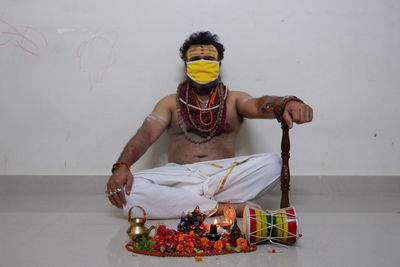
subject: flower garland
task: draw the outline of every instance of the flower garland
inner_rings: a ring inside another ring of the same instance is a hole
[[[231,253],[246,252],[251,252],[256,250],[256,246],[249,245],[245,238],[241,237],[235,240],[230,234],[226,235],[217,241],[212,241],[205,237],[195,234],[192,230],[189,234],[185,234],[172,229],[168,229],[165,225],[160,225],[157,229],[155,236],[148,238],[142,236],[140,240],[136,243],[128,243],[126,246],[127,250],[137,253],[156,256],[202,256],[219,255]]]

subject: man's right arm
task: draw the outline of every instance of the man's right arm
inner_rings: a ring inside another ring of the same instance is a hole
[[[137,161],[160,136],[169,125],[171,120],[173,107],[175,103],[175,99],[174,95],[169,95],[158,102],[151,114],[147,116],[142,125],[135,134],[129,141],[122,152],[117,162],[127,163],[130,166]],[[107,184],[107,192],[116,192],[117,187],[122,189],[125,184],[126,186],[125,190],[128,195],[130,194],[133,182],[133,177],[129,169],[125,165],[120,165],[113,170],[113,173]],[[121,192],[110,196],[109,198],[111,203],[117,207],[122,208],[122,204],[126,204],[125,194],[122,190]]]

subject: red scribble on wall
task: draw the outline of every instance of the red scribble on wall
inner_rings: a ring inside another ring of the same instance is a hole
[[[15,26],[0,18],[0,47],[8,46],[11,45],[17,47],[22,51],[28,54],[36,56],[40,56],[40,51],[48,46],[47,40],[45,36],[42,32],[35,28],[28,25],[24,26]]]

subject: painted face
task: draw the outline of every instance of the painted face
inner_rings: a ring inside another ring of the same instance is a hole
[[[213,45],[191,45],[186,54],[187,59],[186,66],[187,75],[190,79],[198,84],[205,85],[213,82],[218,79],[219,75],[219,71],[220,63],[218,60],[218,53],[216,49]]]
[[[209,60],[218,61],[218,52],[216,48],[212,45],[191,45],[187,51],[186,54],[186,61],[194,61],[202,59]]]

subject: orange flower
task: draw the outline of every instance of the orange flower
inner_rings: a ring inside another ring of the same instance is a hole
[[[186,242],[185,244],[185,248],[186,247],[194,248],[194,244],[191,242]]]
[[[188,253],[192,253],[194,249],[194,244],[191,242],[186,242],[185,245],[185,251]]]
[[[176,250],[182,252],[184,250],[184,246],[182,244],[178,244],[178,247],[177,245]]]
[[[196,233],[194,231],[190,231],[189,234],[189,236],[196,236]]]
[[[215,242],[214,243],[214,249],[218,250],[216,251],[221,251],[223,248],[224,247],[222,242],[223,241],[219,240]]]
[[[184,238],[188,235],[184,234],[180,234],[178,240],[178,241],[182,241],[186,239]]]
[[[202,237],[200,240],[201,244],[203,247],[207,247],[209,242],[209,239],[205,237]]]
[[[249,247],[248,246],[247,240],[241,237],[237,239],[236,241],[237,247],[238,245],[241,249],[245,249]]]

